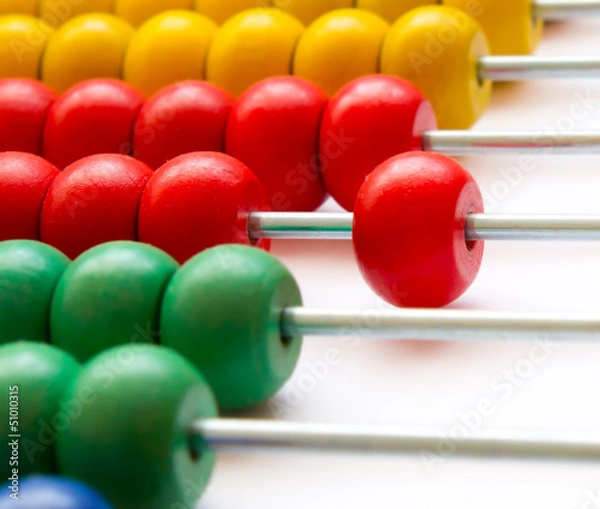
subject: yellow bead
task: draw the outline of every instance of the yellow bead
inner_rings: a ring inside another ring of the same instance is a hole
[[[115,14],[123,18],[135,27],[139,26],[149,19],[158,14],[171,10],[183,9],[184,10],[191,10],[192,6],[192,0],[115,0]]]
[[[135,29],[125,21],[110,14],[95,13],[79,16],[63,24],[50,39],[43,59],[42,70],[42,80],[61,94],[75,84],[88,79],[99,78],[111,78],[120,79],[122,75],[122,70],[125,53]]]
[[[234,95],[239,95],[252,84],[269,77],[290,74],[291,70],[295,46],[304,28],[302,24],[291,15],[276,9],[251,9],[238,14],[224,24],[217,33],[210,48],[207,66],[207,79],[224,88]]]
[[[381,72],[402,77],[413,83],[422,91],[432,104],[437,116],[439,127],[443,129],[465,129],[471,127],[484,111],[489,102],[492,84],[488,81],[481,82],[478,78],[478,59],[488,54],[488,45],[480,25],[462,11],[450,7],[432,6],[418,8],[406,14],[393,25],[383,45],[381,60]]]
[[[356,0],[356,8],[360,9],[364,9],[377,14],[390,23],[394,23],[398,18],[415,8],[423,6],[436,4],[438,0]]]
[[[534,51],[542,35],[543,27],[543,21],[534,19],[532,15],[532,0],[444,0],[443,4],[461,9],[474,18],[481,24],[489,41],[491,53],[499,55],[527,55]]]
[[[70,19],[83,14],[94,12],[102,12],[111,13],[113,9],[114,0],[40,0],[39,16],[54,27],[58,27]]]
[[[37,16],[39,0],[0,0],[0,15],[11,14],[25,14],[33,16]]]
[[[344,9],[331,12],[319,18],[305,30],[299,41],[294,59],[294,74],[320,85],[328,94],[333,95],[346,84],[357,77],[379,73],[379,58],[383,41],[390,27],[382,18],[372,13],[356,9]]]
[[[125,60],[124,71],[124,79],[148,95],[152,95],[164,87],[179,81],[190,79],[200,80],[205,78],[205,69],[208,52],[211,42],[218,29],[216,23],[201,14],[189,11],[169,11],[152,18],[140,27],[131,40]]]
[[[337,9],[349,8],[353,7],[353,0],[273,0],[273,5],[278,8],[294,16],[302,22],[307,25],[311,23],[324,14]]]
[[[39,19],[31,16],[17,14],[0,16],[0,78],[13,77],[22,77],[34,79],[38,79],[42,56],[53,31],[51,27]]]
[[[270,7],[270,0],[195,0],[194,9],[202,14],[206,15],[220,25],[236,14],[248,9],[259,7]]]

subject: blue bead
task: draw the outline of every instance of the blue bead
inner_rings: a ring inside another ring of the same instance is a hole
[[[113,509],[95,490],[79,482],[55,476],[45,476],[37,475],[18,480],[18,492],[11,481],[4,485],[0,494],[0,509]]]

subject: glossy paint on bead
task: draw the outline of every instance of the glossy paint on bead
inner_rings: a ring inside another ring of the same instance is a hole
[[[81,362],[86,362],[95,355],[112,347],[124,344],[139,343],[157,343],[159,339],[159,314],[165,288],[178,267],[177,263],[165,253],[149,245],[131,242],[111,242],[88,250],[71,264],[60,279],[53,298],[50,327],[53,344],[68,352]]]
[[[478,73],[478,59],[489,54],[488,43],[481,26],[461,10],[443,6],[431,6],[415,9],[402,17],[392,26],[383,44],[381,58],[381,72],[401,77],[413,83],[430,101],[435,111],[440,129],[468,129],[478,120],[489,104],[492,84],[488,81],[480,81]]]
[[[378,73],[382,43],[390,27],[382,18],[370,12],[356,9],[345,9],[333,11],[320,17],[303,32],[295,52],[293,74],[313,82],[323,88],[328,94],[333,95],[352,80],[362,76]]]
[[[40,240],[40,217],[43,201],[50,186],[59,173],[57,168],[45,160],[32,154],[17,152],[2,152],[0,156],[0,216],[2,220],[0,224],[0,241],[17,239]]]
[[[244,409],[265,401],[276,393],[290,377],[295,368],[301,349],[301,337],[285,338],[281,336],[280,313],[285,307],[300,306],[302,302],[298,286],[288,269],[270,254],[252,247],[230,245],[214,247],[188,261],[175,276],[167,289],[161,315],[162,343],[178,351],[203,372],[214,391],[221,409]]]
[[[234,103],[227,127],[226,146],[227,153],[245,163],[257,176],[265,187],[271,208],[276,211],[312,211],[318,208],[327,197],[320,170],[321,163],[318,144],[321,120],[328,99],[323,90],[303,79],[291,77],[278,77],[265,80],[251,87]]]
[[[137,241],[137,222],[139,205],[142,194],[153,173],[151,169],[143,163],[127,156],[104,154],[82,159],[66,168],[53,182],[44,201],[41,218],[41,240],[56,247],[73,259],[92,247],[102,243],[120,240]]]
[[[0,346],[0,382],[4,388],[6,400],[0,407],[0,431],[6,439],[0,442],[0,453],[4,461],[0,462],[0,474],[4,480],[12,476],[12,467],[7,460],[12,457],[12,451],[10,435],[14,435],[11,429],[9,393],[16,394],[17,399],[19,440],[18,471],[20,476],[24,477],[33,473],[56,473],[57,468],[55,451],[57,430],[63,427],[72,420],[69,407],[64,407],[64,396],[69,386],[80,372],[80,365],[69,355],[55,347],[41,343],[22,341]],[[17,502],[8,498],[9,492],[5,490],[1,499],[0,508],[6,499],[14,505],[21,505],[21,499]],[[39,508],[52,506],[48,504]]]
[[[119,154],[130,155],[132,151],[134,126],[141,108],[145,100],[145,96],[135,88],[120,81],[109,79],[97,79],[86,81],[76,85],[63,94],[54,104],[49,113],[44,132],[43,156],[61,169],[85,157],[98,154]]]
[[[18,151],[41,155],[44,129],[47,117],[51,107],[57,98],[57,94],[41,82],[30,79],[8,78],[0,80],[0,151]]]
[[[91,13],[76,17],[63,24],[52,36],[47,45],[42,64],[42,81],[61,94],[74,85],[88,79],[99,78],[109,78],[120,79],[126,50],[134,33],[134,28],[128,23],[122,19],[113,15],[104,13]]]
[[[193,506],[208,484],[214,463],[214,454],[207,450],[196,456],[190,445],[189,426],[195,419],[216,417],[217,409],[213,394],[202,375],[184,358],[167,348],[150,345],[128,345],[114,348],[97,356],[85,365],[65,396],[66,405],[75,404],[86,394],[94,394],[72,425],[58,434],[57,454],[60,473],[84,482],[104,494],[115,509],[162,509],[181,506]]]
[[[326,188],[341,206],[349,211],[353,210],[357,195],[366,177],[380,164],[389,158],[407,151],[420,150],[422,133],[436,128],[436,120],[431,106],[420,91],[408,82],[393,76],[373,75],[352,81],[332,98],[324,114],[320,137],[320,152],[323,158],[323,176]]]
[[[238,14],[227,21],[217,33],[210,48],[207,66],[207,79],[227,90],[235,96],[239,96],[248,87],[268,77],[290,74],[296,45],[304,27],[295,17],[277,9],[251,9]]]
[[[180,156],[163,165],[153,176],[143,194],[139,214],[139,240],[163,249],[180,263],[184,263],[195,255],[213,246],[230,243],[253,244],[248,235],[248,214],[253,211],[269,211],[266,194],[258,178],[241,162],[227,155],[211,152],[197,152]],[[262,240],[255,244],[264,249],[270,248],[270,240]]]
[[[155,169],[182,154],[201,151],[223,152],[225,148],[225,129],[234,98],[223,89],[205,81],[185,81],[165,88],[148,100],[141,109],[134,128],[134,156]]]
[[[166,86],[185,80],[205,80],[205,69],[209,49],[218,27],[211,19],[198,13],[179,10],[160,14],[146,21],[134,34],[128,47],[123,70],[123,79],[150,96]]]
[[[54,248],[39,242],[24,240],[13,240],[0,242],[0,298],[0,345],[16,341],[49,342],[49,322],[51,302],[57,283],[70,262],[66,256]]]
[[[472,176],[455,161],[443,155],[423,152],[415,152],[393,157],[381,165],[366,179],[355,204],[353,229],[355,253],[362,275],[376,293],[391,304],[404,307],[440,307],[451,303],[466,291],[477,276],[483,256],[483,242],[466,241],[465,225],[468,214],[483,212],[483,203],[480,191]]]

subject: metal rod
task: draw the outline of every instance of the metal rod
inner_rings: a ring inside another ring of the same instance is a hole
[[[533,0],[532,4],[534,17],[549,20],[561,20],[577,18],[583,18],[591,16],[598,16],[600,13],[600,1],[596,0]]]
[[[577,79],[600,78],[600,59],[593,57],[553,57],[531,56],[484,56],[479,59],[478,64],[479,80],[506,81],[518,81],[542,79]]]
[[[363,338],[430,341],[537,340],[558,341],[600,340],[600,315],[590,315],[586,316],[535,314],[439,309],[349,310],[314,310],[298,307],[290,307],[282,311],[281,327],[283,338],[306,335],[335,336],[357,335]]]
[[[526,154],[558,154],[562,155],[591,154],[600,154],[600,131],[593,131],[573,133],[556,133],[544,131],[518,132],[482,132],[441,130],[425,132],[422,137],[422,150],[441,153],[452,156],[463,155],[481,155],[498,154],[503,155]]]
[[[600,241],[600,215],[564,216],[551,215],[543,216],[472,214],[467,217],[466,226],[466,240],[480,240],[491,241],[496,240],[515,241]]]
[[[487,241],[600,241],[600,215],[506,215],[472,214],[467,217],[465,228],[465,239]],[[249,236],[255,240],[265,238],[277,239],[332,240],[347,240],[352,238],[353,215],[349,213],[291,213],[262,212],[251,214],[249,220]]]
[[[434,430],[393,427],[353,426],[330,424],[293,423],[288,422],[233,419],[207,419],[194,422],[190,430],[195,439],[192,445],[200,452],[205,447],[221,452],[232,451],[250,452],[254,448],[315,450],[319,451],[412,454],[428,451],[435,453],[440,445],[448,440],[446,433]],[[544,434],[506,431],[480,431],[475,435],[461,441],[454,453],[462,456],[532,458],[574,459],[581,460],[600,460],[600,434],[586,435],[579,433]]]
[[[284,213],[270,212],[268,213],[252,213],[249,217],[249,234],[251,238],[256,240],[264,238],[277,239],[300,239],[309,240],[313,239],[342,240],[347,240],[352,238],[353,215],[346,213]]]

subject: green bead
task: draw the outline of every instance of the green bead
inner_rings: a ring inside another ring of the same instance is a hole
[[[160,307],[166,286],[178,267],[177,262],[165,253],[149,245],[131,242],[114,242],[96,247],[88,251],[75,260],[64,274],[57,287],[51,309],[51,340],[83,363],[97,354],[114,346],[135,342],[153,343],[158,341]]]
[[[290,377],[298,360],[302,341],[300,337],[284,338],[281,334],[281,313],[284,308],[301,305],[301,296],[296,282],[287,268],[271,255],[261,250],[247,246],[229,245],[212,248],[200,254],[185,264],[173,278],[166,291],[161,316],[161,343],[179,352],[196,366],[206,377],[214,391],[221,408],[226,410],[246,408],[262,402],[274,395]]]
[[[55,445],[58,431],[69,425],[72,418],[74,409],[65,405],[63,399],[65,392],[80,371],[80,366],[71,356],[48,344],[35,342],[14,342],[0,347],[0,437],[0,478],[5,482],[12,474],[12,469],[17,467],[19,478],[34,473],[56,473]],[[16,434],[20,434],[18,441],[18,465],[12,463],[13,456],[11,443],[16,430]],[[19,416],[15,419],[15,409]]]
[[[49,317],[51,300],[58,280],[69,264],[69,259],[57,250],[39,242],[22,240],[0,242],[0,345],[19,340],[49,342]]]
[[[78,479],[96,488],[118,509],[159,509],[185,507],[193,507],[208,483],[214,464],[214,453],[201,450],[197,456],[190,446],[189,425],[198,418],[214,418],[217,414],[216,404],[211,391],[203,377],[188,361],[172,350],[154,345],[134,344],[114,348],[97,356],[86,365],[66,396],[67,402],[87,400],[78,419],[59,435],[57,449],[60,474]]]

